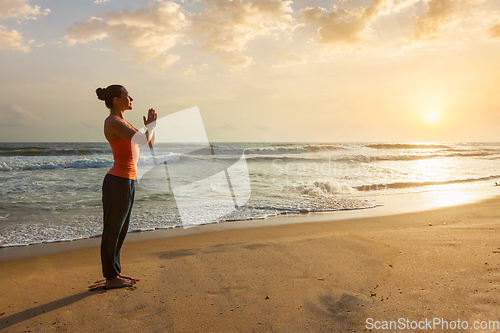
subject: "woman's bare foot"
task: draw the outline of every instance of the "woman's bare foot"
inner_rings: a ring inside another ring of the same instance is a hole
[[[119,274],[118,277],[129,280],[133,281],[134,283],[138,281],[139,281],[139,279],[123,275],[124,274]]]
[[[125,279],[119,276],[118,276],[113,279],[109,280],[106,279],[105,286],[106,289],[110,289],[127,287],[132,285],[135,283],[128,279]]]

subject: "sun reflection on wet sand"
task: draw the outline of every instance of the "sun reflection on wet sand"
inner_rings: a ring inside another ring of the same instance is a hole
[[[446,207],[468,203],[472,203],[478,201],[477,195],[472,194],[468,191],[454,190],[448,190],[446,191],[440,191],[428,193],[430,199],[433,203],[433,206],[438,207]]]

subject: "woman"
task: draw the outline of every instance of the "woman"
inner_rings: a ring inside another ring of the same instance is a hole
[[[104,133],[112,149],[114,161],[113,167],[109,170],[104,179],[102,189],[102,198],[104,215],[103,222],[103,231],[101,245],[101,258],[103,274],[106,279],[105,288],[119,288],[133,285],[139,280],[121,274],[120,257],[120,250],[128,230],[129,223],[135,192],[135,183],[137,172],[137,162],[139,154],[139,144],[154,144],[155,137],[154,132],[157,116],[155,109],[149,109],[147,119],[143,116],[144,125],[148,128],[144,134],[122,118],[124,111],[132,109],[132,99],[126,89],[120,85],[111,85],[106,88],[98,88],[96,92],[99,99],[104,101],[110,112],[104,123]]]

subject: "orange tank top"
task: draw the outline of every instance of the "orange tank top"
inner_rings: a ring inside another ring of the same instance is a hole
[[[113,159],[114,157],[114,163],[112,167],[108,172],[108,174],[130,179],[135,180],[137,173],[137,163],[140,149],[138,144],[121,138],[112,141],[108,141],[112,149]],[[113,115],[109,115],[119,119],[125,123],[128,127],[138,131],[135,127],[119,117]]]

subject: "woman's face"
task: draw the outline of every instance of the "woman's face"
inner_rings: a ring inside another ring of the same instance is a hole
[[[133,99],[125,88],[122,88],[122,93],[120,97],[115,97],[114,104],[114,105],[119,107],[120,110],[132,110],[132,103]]]

